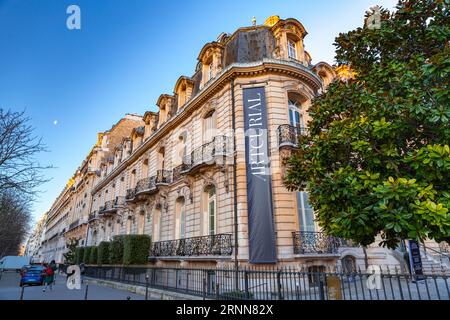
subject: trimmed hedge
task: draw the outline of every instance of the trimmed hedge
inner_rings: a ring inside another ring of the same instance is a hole
[[[112,264],[122,264],[123,262],[123,254],[124,242],[124,238],[123,234],[118,236],[114,236],[112,241],[110,242],[109,261]]]
[[[93,248],[90,246],[88,246],[84,248],[83,260],[82,261],[83,263],[88,264],[90,259],[91,249]]]
[[[98,257],[98,247],[94,246],[92,247],[91,247],[89,259],[89,264],[94,265],[98,264],[97,263]]]
[[[151,242],[150,236],[146,235],[128,235],[124,237],[123,263],[125,265],[135,265],[146,264],[148,263],[148,259]]]
[[[84,261],[84,247],[77,247],[75,251],[75,264],[79,265],[80,264]]]
[[[98,249],[97,265],[109,264],[110,262],[110,242],[103,241],[99,244]]]

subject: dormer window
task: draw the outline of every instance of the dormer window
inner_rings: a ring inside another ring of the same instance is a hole
[[[212,67],[214,67],[212,62],[207,66],[208,70],[208,81],[212,79],[213,78],[213,74],[214,68]]]
[[[290,39],[288,39],[288,57],[292,59],[297,59],[297,46],[296,42]]]

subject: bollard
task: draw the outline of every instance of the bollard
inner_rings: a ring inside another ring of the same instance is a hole
[[[322,273],[319,273],[319,299],[321,300],[325,300],[325,296],[324,287],[325,285],[323,275]]]
[[[219,300],[220,296],[220,292],[219,294],[220,291],[219,288],[220,290],[219,284],[216,284],[216,300]]]
[[[145,296],[145,300],[148,300],[148,290],[149,280],[149,276],[150,275],[146,274],[146,287]]]
[[[87,300],[88,294],[88,284],[86,284],[86,286],[84,300]]]
[[[23,300],[24,290],[25,286],[23,284],[21,288],[20,300]]]

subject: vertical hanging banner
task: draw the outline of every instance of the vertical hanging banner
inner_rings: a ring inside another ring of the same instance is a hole
[[[265,87],[260,87],[256,88],[248,88],[243,90],[244,108],[244,117],[246,160],[247,198],[249,237],[249,259],[250,263],[276,263],[276,252],[274,223],[272,199],[271,175],[268,142],[268,130],[267,111],[265,93]]]

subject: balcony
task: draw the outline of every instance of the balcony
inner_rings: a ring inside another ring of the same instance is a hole
[[[139,180],[135,188],[135,196],[136,196],[140,194],[150,194],[157,191],[156,183],[156,176],[151,176],[153,177],[149,177]]]
[[[78,219],[76,220],[69,225],[69,229],[67,230],[71,230],[77,227],[80,223],[79,224],[80,220]]]
[[[126,191],[126,198],[125,196],[126,201],[132,201],[134,200],[136,195],[135,188],[131,188]]]
[[[278,127],[278,136],[279,148],[287,147],[290,148],[298,148],[299,146],[299,137],[302,135],[306,135],[307,133],[307,129],[302,127],[296,127],[291,125],[285,124],[287,125],[282,125]]]
[[[119,196],[114,199],[115,200],[110,200],[105,202],[104,206],[101,206],[99,210],[99,214],[105,215],[107,214],[116,212],[118,208],[123,207],[125,204],[125,197],[119,197]]]
[[[172,183],[172,170],[158,170],[157,173],[156,180],[155,182],[157,186],[164,185],[168,185],[168,184]]]
[[[218,256],[230,256],[233,249],[231,235],[229,234],[218,234],[209,236],[195,237],[183,239],[157,242],[153,243],[150,252],[150,257],[173,257]]]
[[[89,214],[88,218],[88,222],[92,221],[93,220],[98,219],[97,211],[92,212],[91,214]]]
[[[340,244],[339,239],[331,236],[329,236],[322,232],[309,232],[302,231],[298,232],[292,232],[293,240],[294,254],[302,255],[317,254],[337,254],[338,248]]]
[[[188,172],[193,171],[201,166],[215,164],[217,157],[223,157],[228,155],[232,155],[233,151],[232,145],[232,141],[230,137],[222,136],[217,136],[210,142],[205,144],[200,147],[193,150],[190,154],[183,157],[183,163],[185,166],[183,172]]]

